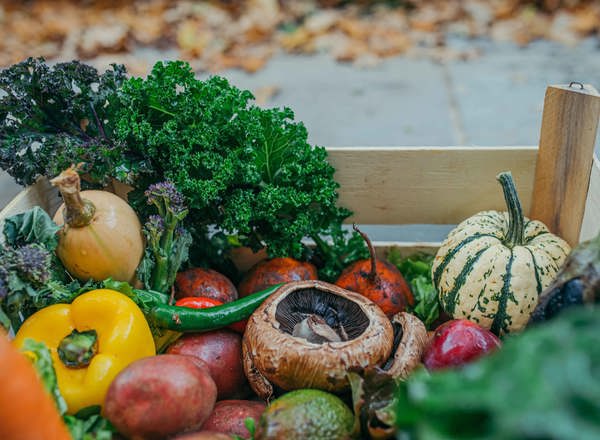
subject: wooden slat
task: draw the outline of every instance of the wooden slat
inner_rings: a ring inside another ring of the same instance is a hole
[[[585,241],[594,237],[600,232],[600,161],[598,157],[594,157],[594,162],[590,178],[589,188],[587,194],[586,206],[580,234],[579,241]]]
[[[577,83],[570,86],[551,86],[547,88],[544,104],[539,151],[535,176],[535,183],[531,213],[531,217],[545,223],[551,231],[562,237],[573,246],[578,243],[586,202],[598,123],[600,116],[600,95],[591,85],[584,86]]]
[[[37,205],[41,207],[52,215],[54,214],[61,202],[56,189],[50,185],[47,179],[40,179],[37,183],[24,189],[0,211],[0,231],[3,231],[4,221],[6,218],[23,212]],[[4,235],[0,232],[0,242],[4,241]]]
[[[505,210],[502,191],[495,177],[501,171],[509,170],[513,173],[525,212],[529,212],[537,151],[535,147],[329,147],[329,162],[336,168],[335,178],[340,184],[340,205],[353,210],[354,216],[348,220],[366,224],[455,224],[480,211],[491,209]]]

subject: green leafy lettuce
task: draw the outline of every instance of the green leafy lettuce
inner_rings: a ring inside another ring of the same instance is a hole
[[[437,292],[433,284],[431,276],[431,270],[433,262],[433,256],[425,254],[417,254],[404,258],[397,249],[392,248],[389,253],[387,258],[391,263],[396,265],[406,280],[409,284],[415,300],[415,304],[411,311],[414,314],[422,320],[428,328],[439,318],[440,309]]]
[[[599,310],[579,308],[558,317],[554,320],[507,339],[502,349],[491,355],[462,368],[431,374],[424,371],[414,374],[397,389],[396,423],[399,439],[480,439],[484,440],[561,439],[600,439],[600,315]]]

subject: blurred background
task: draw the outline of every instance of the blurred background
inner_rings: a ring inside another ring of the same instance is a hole
[[[544,93],[547,85],[577,81],[600,87],[600,0],[449,0],[395,1],[291,0],[199,1],[144,0],[115,2],[50,0],[0,1],[0,69],[31,56],[41,56],[54,63],[79,59],[103,70],[111,63],[123,63],[132,76],[146,75],[156,60],[187,59],[200,77],[217,74],[225,76],[239,87],[252,90],[260,106],[290,106],[309,129],[311,143],[328,146],[403,145],[534,145],[538,142]],[[4,206],[19,190],[10,177],[0,174],[0,206]]]

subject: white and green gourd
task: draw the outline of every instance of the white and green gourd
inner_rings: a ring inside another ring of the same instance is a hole
[[[452,230],[438,251],[432,267],[433,282],[438,292],[441,305],[448,315],[455,319],[464,318],[473,321],[497,334],[519,331],[524,328],[538,302],[539,295],[554,279],[570,251],[569,245],[562,239],[551,233],[542,222],[524,218],[511,172],[503,172],[496,177],[502,186],[508,212],[488,211],[481,212],[465,220]]]

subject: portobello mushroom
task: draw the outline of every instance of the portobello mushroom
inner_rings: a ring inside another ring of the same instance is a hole
[[[422,323],[411,315],[401,314],[396,325],[403,330],[397,336],[397,346],[403,352],[388,362],[395,346],[393,325],[380,308],[370,300],[361,295],[322,281],[309,280],[284,284],[260,306],[249,319],[242,345],[245,371],[252,389],[262,398],[268,400],[273,394],[275,386],[286,391],[303,388],[314,388],[335,392],[344,390],[349,386],[347,375],[348,371],[361,371],[386,364],[390,374],[404,374],[420,361],[421,348],[410,350],[406,345],[414,343],[424,344],[426,332]],[[414,329],[412,317],[423,326],[422,331]]]
[[[391,321],[393,326],[394,334],[393,354],[385,363],[381,365],[381,369],[391,376],[396,379],[406,379],[411,372],[420,364],[425,348],[428,343],[427,329],[422,321],[414,315],[404,312],[400,312],[393,316]]]

